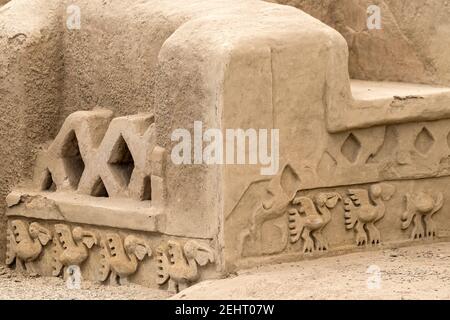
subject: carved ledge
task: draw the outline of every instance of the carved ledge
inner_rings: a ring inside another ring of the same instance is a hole
[[[327,114],[327,125],[328,131],[334,133],[354,129],[361,129],[379,125],[384,125],[397,124],[409,122],[438,120],[450,118],[450,88],[438,87],[426,85],[391,82],[378,82],[355,80],[350,81],[353,100],[348,102],[344,107],[330,104]]]
[[[154,135],[154,116],[146,113],[114,118],[111,111],[103,109],[90,111],[78,111],[68,116],[58,134],[48,147],[39,153],[35,166],[32,187],[26,190],[16,189],[7,196],[7,216],[18,216],[38,219],[68,222],[154,232],[163,232],[165,228],[165,217],[162,213],[166,191],[164,178],[165,172],[165,150],[156,145]]]
[[[165,216],[162,212],[162,209],[152,206],[150,202],[127,199],[99,198],[79,194],[59,192],[54,193],[50,192],[32,192],[16,190],[8,195],[7,200],[8,207],[7,216],[17,216],[45,220],[60,221],[110,227],[153,232],[163,232],[165,229]]]

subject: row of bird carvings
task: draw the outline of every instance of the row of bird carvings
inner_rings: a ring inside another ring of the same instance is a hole
[[[7,237],[7,249],[6,264],[11,266],[15,263],[16,269],[31,274],[36,274],[34,265],[43,255],[44,247],[52,242],[52,262],[53,276],[67,276],[66,272],[70,267],[82,265],[87,259],[93,246],[100,246],[100,261],[97,272],[97,280],[103,282],[109,279],[110,284],[123,284],[128,281],[128,277],[137,272],[140,263],[147,257],[156,256],[157,269],[155,275],[157,284],[162,285],[168,282],[168,290],[176,292],[199,279],[198,265],[204,266],[215,261],[214,250],[208,246],[195,240],[189,240],[182,245],[179,241],[170,240],[157,246],[155,254],[146,240],[133,235],[127,235],[124,239],[117,233],[106,233],[101,237],[95,232],[89,231],[79,226],[73,227],[63,224],[55,224],[53,232],[48,228],[37,222],[28,222],[21,220],[12,220],[8,222]]]
[[[360,188],[348,189],[345,195],[335,192],[321,192],[311,196],[298,196],[290,197],[285,193],[277,193],[273,187],[271,191],[273,196],[268,202],[262,204],[253,212],[251,225],[248,233],[254,243],[262,240],[262,226],[265,222],[284,215],[287,213],[289,238],[291,243],[296,243],[302,239],[304,253],[309,253],[328,250],[328,243],[323,233],[323,229],[331,220],[331,212],[337,205],[339,201],[343,201],[345,228],[349,230],[354,230],[356,246],[373,245],[381,244],[381,235],[376,223],[383,218],[386,212],[386,202],[390,200],[395,191],[395,187],[387,183],[372,184],[368,189]],[[432,216],[441,209],[444,203],[443,193],[439,192],[435,195],[421,191],[416,193],[406,193],[405,198],[406,205],[400,217],[402,223],[401,228],[407,230],[412,224],[411,239],[432,238],[436,235],[436,226]]]
[[[334,192],[328,193],[319,193],[312,199],[308,197],[297,197],[291,203],[295,205],[300,205],[299,209],[293,208],[289,209],[289,222],[290,238],[292,243],[298,242],[300,236],[304,241],[304,252],[311,252],[315,250],[328,250],[328,244],[322,233],[323,228],[330,222],[331,218],[330,210],[334,208],[339,200],[343,199],[345,224],[346,230],[355,230],[355,240],[357,245],[361,246],[369,244],[376,245],[381,243],[381,235],[375,223],[383,218],[386,212],[385,201],[389,201],[395,190],[392,185],[385,183],[371,185],[369,189],[349,189],[347,194],[344,198],[339,194]],[[411,239],[430,238],[436,236],[436,225],[431,217],[442,208],[444,201],[443,193],[438,193],[436,198],[424,192],[405,194],[406,207],[401,216],[402,224],[402,229],[407,229],[413,223],[413,228],[411,234]]]

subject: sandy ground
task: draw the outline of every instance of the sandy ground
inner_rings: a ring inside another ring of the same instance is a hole
[[[272,265],[244,271],[231,278],[220,280],[205,281],[185,290],[172,298],[177,299],[450,299],[450,243],[436,244],[358,253],[286,264]],[[0,265],[0,299],[166,299],[171,297],[166,291],[151,289],[135,285],[112,287],[86,281],[83,281],[81,290],[69,290],[63,280],[58,278],[28,277],[16,273]]]
[[[109,286],[98,283],[87,281],[82,281],[81,285],[81,289],[68,289],[64,280],[60,278],[50,277],[29,277],[15,272],[3,266],[0,266],[0,300],[39,300],[43,299],[52,300],[123,300],[165,299],[171,296],[167,291],[147,288],[142,286],[132,284],[125,286]]]
[[[346,299],[450,299],[450,243],[445,243],[358,253],[334,257],[304,261],[297,263],[273,265],[245,271],[235,277],[222,280],[206,281],[183,291],[173,298],[196,299]]]

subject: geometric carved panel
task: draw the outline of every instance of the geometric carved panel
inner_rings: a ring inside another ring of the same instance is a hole
[[[350,134],[344,142],[341,148],[341,151],[344,156],[350,163],[354,163],[357,159],[360,151],[361,149],[361,144],[359,140],[352,134],[354,133],[350,133]]]
[[[149,178],[152,174],[151,155],[156,146],[154,134],[154,119],[152,114],[141,114],[124,117],[113,118],[111,111],[105,110],[78,111],[67,117],[60,131],[48,149],[39,154],[35,178],[42,191],[52,189],[58,191],[75,191],[79,193],[99,197],[128,197],[137,200],[149,200]]]
[[[425,127],[419,132],[417,136],[414,144],[416,148],[420,153],[425,154],[428,152],[434,143],[434,139],[429,130]]]

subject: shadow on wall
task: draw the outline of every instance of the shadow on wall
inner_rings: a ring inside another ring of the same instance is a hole
[[[10,1],[11,0],[0,0],[0,6],[2,6]]]
[[[349,46],[349,71],[351,78],[357,79],[379,81],[395,81],[446,85],[450,85],[450,54],[446,54],[450,49],[446,44],[450,35],[450,6],[443,1],[436,1],[432,2],[423,0],[414,1],[404,0],[325,0],[321,1],[311,0],[271,0],[271,2],[294,6],[308,13],[339,31],[345,38]],[[369,30],[367,26],[368,9],[372,4],[380,7],[381,23],[381,29]]]

